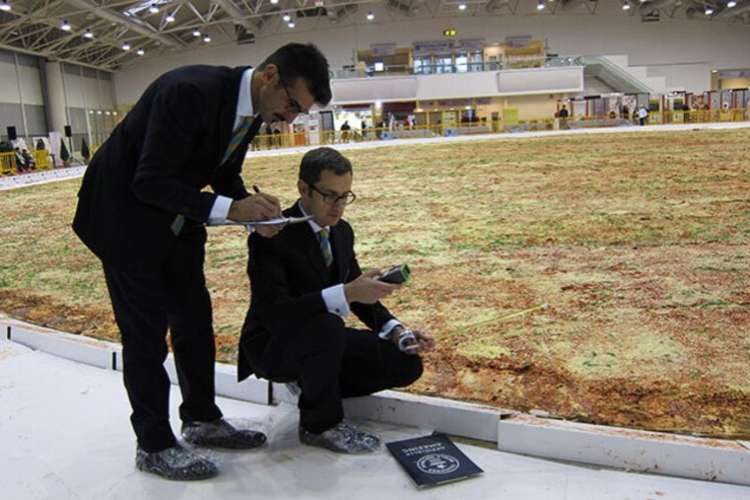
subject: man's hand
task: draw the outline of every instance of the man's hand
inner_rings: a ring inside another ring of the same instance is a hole
[[[376,279],[381,275],[383,271],[377,269],[362,274],[356,279],[344,285],[344,292],[348,303],[357,302],[367,304],[372,304],[389,295],[399,288],[402,285],[385,283]]]
[[[258,225],[254,226],[254,230],[261,236],[268,238],[272,238],[285,227],[281,224],[279,225]]]
[[[434,347],[434,339],[426,334],[418,330],[411,330],[417,341],[417,343],[414,347],[404,351],[408,354],[419,354],[431,351]],[[393,329],[390,336],[390,340],[398,347],[400,348],[399,342],[401,335],[407,329],[401,325],[397,325]]]
[[[237,222],[246,222],[273,218],[281,216],[281,210],[279,200],[275,197],[265,193],[258,193],[232,202],[230,208],[227,218]]]

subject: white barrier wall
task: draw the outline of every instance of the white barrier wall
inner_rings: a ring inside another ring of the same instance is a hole
[[[562,67],[558,68],[541,68],[467,73],[344,79],[332,81],[333,104],[372,102],[378,100],[383,102],[396,101],[458,99],[462,98],[540,94],[580,93],[584,90],[583,67]]]

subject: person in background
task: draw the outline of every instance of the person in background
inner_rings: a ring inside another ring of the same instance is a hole
[[[648,108],[647,110],[646,106],[641,106],[638,110],[638,115],[639,123],[642,127],[643,126],[645,125],[649,115]]]
[[[34,160],[28,150],[24,148],[21,152],[21,154],[24,160],[27,169],[35,169],[35,164]]]
[[[341,142],[346,142],[348,143],[350,139],[350,135],[351,127],[348,122],[348,120],[345,120],[343,124],[342,124],[340,128],[341,132]]]

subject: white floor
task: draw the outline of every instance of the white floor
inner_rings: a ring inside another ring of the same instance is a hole
[[[750,488],[738,486],[583,467],[499,452],[492,448],[459,443],[460,448],[486,472],[478,478],[423,491],[417,490],[385,449],[368,456],[344,456],[300,444],[296,436],[297,410],[291,405],[269,407],[228,400],[219,400],[225,415],[240,425],[260,427],[270,436],[265,448],[249,452],[202,451],[217,462],[222,473],[214,480],[192,483],[169,482],[134,469],[134,440],[128,420],[129,410],[119,373],[70,362],[2,340],[0,344],[0,496],[3,500],[144,498],[219,499],[249,498],[392,499],[417,498],[454,499],[621,499],[750,500]],[[433,429],[415,429],[363,421],[362,426],[381,435],[387,441],[429,434]],[[176,416],[180,392],[173,388],[172,414]],[[178,430],[179,422],[173,418],[173,427]]]

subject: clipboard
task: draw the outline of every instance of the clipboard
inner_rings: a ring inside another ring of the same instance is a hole
[[[307,216],[297,217],[281,217],[255,221],[234,221],[228,220],[224,222],[216,224],[206,224],[210,227],[221,226],[244,226],[249,230],[255,226],[264,225],[278,225],[285,226],[291,224],[296,224],[306,222],[312,219],[312,214]]]

